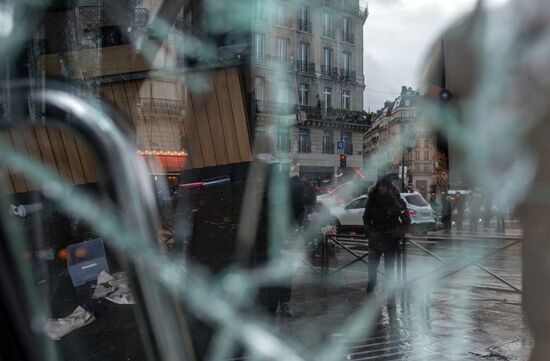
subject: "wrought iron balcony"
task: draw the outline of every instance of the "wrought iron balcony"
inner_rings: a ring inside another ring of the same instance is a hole
[[[311,62],[302,61],[298,60],[299,61],[296,61],[297,66],[297,70],[298,72],[307,74],[314,75],[315,73],[315,63]]]
[[[293,66],[292,62],[288,56],[273,56],[271,57],[273,65],[282,68],[289,70],[291,70]]]
[[[297,28],[299,31],[311,33],[312,31],[312,26],[311,21],[302,19],[298,19],[297,22]]]
[[[356,73],[357,72],[344,69],[341,69],[340,73],[340,77],[342,81],[351,82],[355,82],[356,80]]]
[[[354,34],[348,31],[342,31],[342,41],[343,41],[347,43],[354,44]]]
[[[256,112],[264,114],[271,114],[286,115],[295,114],[296,110],[296,104],[276,102],[265,100],[255,100],[256,108]]]
[[[324,27],[323,32],[323,36],[328,38],[335,39],[336,37],[336,32],[335,28],[328,28]]]
[[[292,23],[290,19],[290,18],[282,16],[283,17],[277,16],[275,16],[273,22],[274,25],[279,26],[290,28],[292,28]]]
[[[338,68],[329,66],[327,65],[321,65],[321,72],[323,76],[330,77],[338,77]]]

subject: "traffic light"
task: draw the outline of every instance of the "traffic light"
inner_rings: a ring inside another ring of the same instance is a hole
[[[340,168],[344,168],[346,167],[346,163],[347,157],[346,155],[341,155],[339,156],[340,164]]]

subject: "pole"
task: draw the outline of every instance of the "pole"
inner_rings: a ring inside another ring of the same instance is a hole
[[[402,158],[401,175],[401,192],[405,192],[405,156],[405,152],[403,148],[402,154]]]

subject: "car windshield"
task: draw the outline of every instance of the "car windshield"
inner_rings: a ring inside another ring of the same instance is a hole
[[[422,196],[423,195],[417,194],[413,194],[409,195],[406,195],[405,198],[407,202],[408,203],[414,206],[423,207],[428,206],[428,204]]]

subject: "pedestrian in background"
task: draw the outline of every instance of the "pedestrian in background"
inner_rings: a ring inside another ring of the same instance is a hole
[[[470,232],[476,233],[478,230],[478,226],[480,219],[482,200],[481,196],[477,193],[473,192],[470,197],[468,205],[469,211],[470,211],[469,216],[469,223],[470,221],[469,228]]]
[[[462,231],[464,219],[465,205],[465,200],[463,196],[462,196],[460,192],[457,192],[455,198],[454,202],[455,204],[453,208],[456,210],[456,219],[455,217],[457,233],[463,232]]]
[[[314,185],[310,182],[306,180],[304,183],[304,220],[306,221],[308,220],[308,216],[312,213],[314,208],[316,204],[316,189]]]
[[[452,222],[452,206],[451,197],[447,194],[446,193],[443,197],[442,203],[442,216],[441,220],[444,226],[444,232],[445,234],[449,234],[451,230]]]
[[[381,257],[384,256],[385,272],[385,280],[386,286],[390,285],[394,280],[394,268],[396,255],[399,248],[399,243],[404,234],[401,225],[410,224],[410,218],[406,209],[400,199],[399,192],[392,183],[390,178],[384,177],[378,181],[370,191],[363,218],[365,230],[365,234],[368,239],[368,282],[366,290],[370,294],[375,288],[377,281],[377,270]]]

